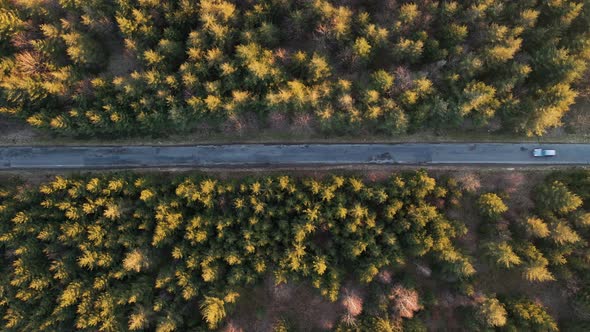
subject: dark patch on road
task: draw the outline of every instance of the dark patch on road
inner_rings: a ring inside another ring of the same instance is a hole
[[[391,163],[394,162],[392,155],[388,152],[386,152],[372,157],[368,160],[371,162],[379,162],[383,163],[387,162]]]

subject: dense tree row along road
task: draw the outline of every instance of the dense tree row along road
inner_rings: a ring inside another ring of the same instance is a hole
[[[533,144],[501,143],[442,143],[440,144],[296,144],[290,145],[254,144],[206,145],[180,146],[71,146],[49,147],[0,147],[0,169],[50,169],[61,168],[66,169],[89,168],[181,167],[248,166],[283,166],[365,164],[441,165],[448,164],[467,165],[471,164],[526,165],[590,165],[590,144],[548,144],[541,146]],[[557,155],[553,157],[533,157],[532,150],[539,147],[557,150]]]

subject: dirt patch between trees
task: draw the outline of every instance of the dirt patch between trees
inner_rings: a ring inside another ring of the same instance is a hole
[[[9,117],[5,115],[0,115],[0,145],[14,145],[35,144],[35,143],[41,135],[24,121]]]
[[[233,315],[231,315],[228,324],[222,331],[274,331],[273,327],[282,320],[297,331],[309,331],[326,330],[334,327],[343,313],[343,309],[339,302],[332,302],[320,296],[316,290],[306,283],[295,284],[291,283],[275,285],[273,278],[267,277],[263,284],[248,291],[243,292]]]

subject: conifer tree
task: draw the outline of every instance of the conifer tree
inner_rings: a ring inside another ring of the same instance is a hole
[[[494,265],[504,268],[509,269],[513,267],[521,264],[521,260],[519,256],[515,253],[510,245],[506,242],[490,242],[484,245],[484,249],[486,254]]]
[[[480,213],[484,216],[493,220],[496,220],[500,218],[502,213],[507,212],[508,208],[497,194],[493,193],[487,193],[482,195],[481,195],[477,202]]]
[[[477,312],[478,318],[485,326],[493,328],[494,327],[501,327],[505,325],[507,320],[507,313],[505,308],[503,304],[496,298],[490,297],[486,297],[484,301],[480,305]]]
[[[555,211],[561,214],[565,214],[576,210],[582,203],[581,197],[569,191],[566,185],[558,181],[554,181],[553,183],[541,185],[538,189],[537,197],[542,207],[551,211]]]

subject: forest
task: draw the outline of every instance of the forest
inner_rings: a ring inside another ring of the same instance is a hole
[[[561,171],[542,176],[529,191],[530,202],[517,207],[514,198],[524,199],[514,188],[528,181],[518,175],[508,174],[508,187],[484,185],[471,174],[429,174],[425,171],[394,173],[379,179],[369,179],[349,174],[327,174],[323,176],[263,175],[228,178],[202,173],[169,174],[120,172],[61,175],[40,183],[4,177],[0,184],[0,325],[4,331],[121,331],[132,330],[169,331],[249,331],[236,326],[232,320],[251,298],[252,290],[271,279],[274,291],[293,284],[306,285],[337,312],[338,318],[316,330],[351,331],[426,331],[430,324],[449,324],[453,321],[466,331],[586,331],[590,325],[590,275],[589,271],[590,197],[590,171]],[[272,321],[269,331],[298,331],[305,319],[284,316]],[[518,292],[501,290],[509,282],[517,282]],[[450,295],[453,299],[450,312],[440,313]],[[552,288],[559,289],[559,296],[539,296]],[[559,309],[554,298],[562,298],[567,307]],[[473,215],[456,214],[473,208]],[[419,275],[407,272],[418,267]]]
[[[169,0],[0,0],[0,115],[13,116],[56,135],[72,137],[116,137],[183,133],[210,128],[224,134],[264,128],[311,128],[326,135],[355,135],[378,134],[392,136],[424,130],[472,130],[539,135],[560,124],[584,83],[590,54],[590,2],[586,0],[519,0],[414,1],[374,0]]]

